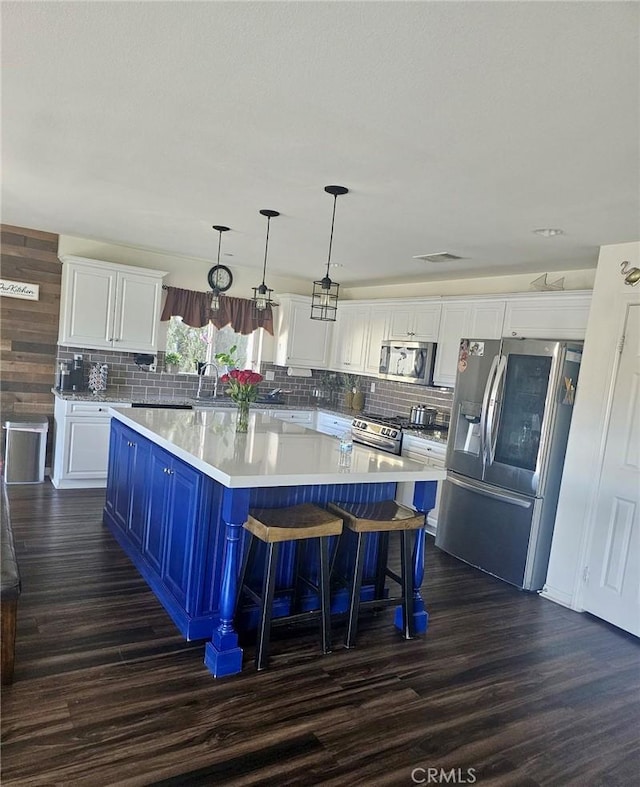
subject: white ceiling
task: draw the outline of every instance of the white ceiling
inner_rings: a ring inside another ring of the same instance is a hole
[[[639,6],[638,2],[2,2],[2,220],[6,223],[201,258],[207,267],[216,258],[218,237],[211,224],[226,224],[234,230],[223,237],[221,263],[262,268],[266,227],[260,208],[278,209],[283,216],[272,220],[268,272],[320,279],[326,267],[333,198],[323,191],[325,184],[345,184],[351,193],[338,199],[332,261],[343,265],[330,273],[344,284],[594,268],[599,246],[640,239]],[[411,257],[443,250],[465,258],[459,262],[426,264]],[[563,228],[564,236],[546,239],[531,232],[540,227]]]

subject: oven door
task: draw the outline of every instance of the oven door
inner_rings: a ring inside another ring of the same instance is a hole
[[[401,440],[397,441],[383,436],[372,433],[362,434],[355,426],[352,430],[352,442],[387,452],[395,455],[399,455],[401,451]]]

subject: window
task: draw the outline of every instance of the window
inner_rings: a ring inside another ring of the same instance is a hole
[[[215,354],[222,352],[229,352],[232,346],[236,346],[235,356],[237,360],[238,369],[250,368],[254,359],[254,339],[255,333],[251,335],[243,335],[235,333],[229,326],[221,329],[215,328],[211,323],[201,328],[195,328],[185,324],[180,316],[175,316],[170,318],[167,334],[166,352],[176,353],[181,357],[177,369],[182,373],[197,373],[198,363],[210,363],[215,362]]]

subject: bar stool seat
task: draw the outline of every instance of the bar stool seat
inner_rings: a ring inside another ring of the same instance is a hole
[[[296,617],[301,582],[305,582],[319,592],[322,648],[323,653],[331,652],[329,549],[329,537],[341,535],[343,523],[340,517],[312,504],[305,503],[288,507],[271,509],[259,508],[251,509],[244,527],[250,534],[250,541],[245,553],[239,584],[238,602],[245,592],[260,604],[260,617],[257,634],[255,664],[257,670],[263,670],[267,665],[278,553],[280,543],[313,539],[318,539],[320,576],[318,586],[300,575],[298,552],[296,548],[295,570],[291,614],[278,619],[279,622],[289,621]],[[255,593],[245,582],[247,567],[255,552],[257,538],[267,545],[261,595]]]
[[[415,638],[412,603],[413,594],[412,565],[408,535],[410,531],[422,529],[425,524],[425,516],[391,500],[369,503],[328,503],[328,509],[341,517],[346,527],[356,534],[356,550],[355,563],[350,581],[348,621],[345,637],[345,648],[355,647],[359,612],[362,606],[377,606],[401,602],[403,635],[405,639]],[[379,533],[379,542],[374,599],[364,602],[360,601],[366,542],[365,538],[371,533]],[[389,532],[400,531],[401,549],[401,574],[397,575],[387,566]],[[387,576],[401,586],[401,597],[385,598],[385,584]]]

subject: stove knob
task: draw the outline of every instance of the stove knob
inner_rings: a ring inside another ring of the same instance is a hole
[[[395,439],[398,435],[398,432],[394,430],[393,429],[390,436]]]

